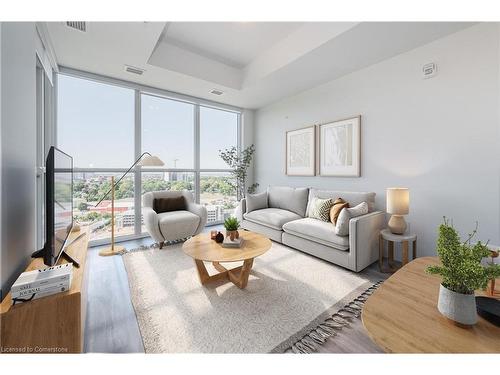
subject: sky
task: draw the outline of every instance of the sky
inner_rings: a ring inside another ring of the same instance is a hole
[[[58,86],[58,127],[57,140],[59,149],[74,157],[74,167],[87,168],[128,168],[134,161],[134,90],[99,83],[63,75],[59,75]],[[194,168],[194,105],[143,94],[141,98],[142,138],[142,152],[147,151],[163,160],[165,164],[164,168]],[[218,151],[237,144],[237,114],[210,108],[200,107],[200,168],[228,168],[218,155]]]

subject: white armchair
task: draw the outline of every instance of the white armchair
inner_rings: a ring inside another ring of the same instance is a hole
[[[143,213],[144,223],[149,234],[159,245],[162,249],[164,241],[173,241],[190,237],[200,233],[203,229],[207,220],[207,211],[204,206],[194,203],[193,194],[186,190],[181,191],[165,191],[149,192],[143,195]],[[186,210],[165,212],[157,214],[153,209],[153,205],[154,199],[169,198],[175,198],[180,196],[184,196],[186,203]]]

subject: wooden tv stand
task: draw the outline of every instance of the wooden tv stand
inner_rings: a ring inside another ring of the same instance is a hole
[[[73,267],[73,276],[70,290],[29,302],[12,306],[10,292],[0,304],[0,352],[9,353],[80,353],[83,349],[83,336],[85,320],[86,296],[85,290],[86,267],[85,267],[88,243],[88,233],[66,248],[66,251],[80,263],[80,268]],[[42,258],[32,260],[26,271],[46,268]],[[69,237],[70,241],[79,236],[81,232],[72,232]],[[61,258],[58,264],[67,263],[67,261]]]

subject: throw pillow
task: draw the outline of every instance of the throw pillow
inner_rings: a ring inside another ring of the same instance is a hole
[[[186,210],[186,202],[184,196],[178,196],[180,197],[164,198],[155,198],[153,201],[153,209],[157,214],[165,212],[184,210]]]
[[[348,208],[349,207],[349,203],[344,201],[342,198],[338,198],[333,202],[333,206],[330,210],[330,221],[335,225],[337,222],[338,217],[340,213],[344,208]]]
[[[309,217],[328,222],[330,219],[330,210],[333,204],[332,199],[323,199],[314,197],[312,200],[309,212]]]
[[[268,200],[267,191],[264,191],[264,192],[256,194],[247,194],[246,197],[246,213],[248,213],[256,210],[268,208]]]
[[[335,228],[335,233],[340,236],[345,236],[349,235],[349,223],[350,219],[359,216],[363,215],[368,213],[368,204],[365,202],[363,202],[352,208],[345,208],[340,212]]]

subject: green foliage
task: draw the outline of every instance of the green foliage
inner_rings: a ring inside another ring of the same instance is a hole
[[[224,226],[227,231],[234,231],[238,229],[240,224],[236,217],[228,217],[224,222]]]
[[[233,175],[236,182],[232,184],[237,193],[238,200],[244,198],[245,194],[245,189],[247,174],[247,170],[251,163],[253,155],[255,151],[255,147],[253,144],[246,148],[239,154],[236,147],[232,147],[223,151],[219,150],[219,155],[228,166],[232,169],[231,174]],[[256,188],[258,187],[258,183],[255,183],[248,187],[246,191],[251,194],[255,192]]]
[[[214,176],[202,176],[200,179],[200,189],[201,193],[210,193],[215,194],[220,193],[226,196],[234,195],[235,190],[233,185],[231,182],[231,178],[226,177]]]
[[[472,245],[471,241],[477,232],[477,224],[475,230],[469,235],[466,241],[462,243],[457,232],[449,222],[444,217],[444,223],[439,226],[439,233],[437,243],[437,251],[443,266],[431,266],[426,269],[428,273],[441,275],[443,279],[442,284],[445,287],[455,292],[465,294],[473,294],[476,289],[485,289],[489,280],[496,277],[500,276],[500,265],[491,263],[486,266],[481,265],[481,260],[491,254],[488,247],[480,241]]]
[[[76,220],[80,222],[94,222],[100,219],[101,219],[102,215],[100,213],[93,211],[88,212],[88,213],[75,217],[75,221]]]

